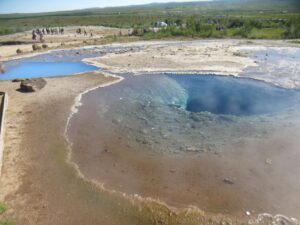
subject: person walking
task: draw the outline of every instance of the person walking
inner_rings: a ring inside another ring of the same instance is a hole
[[[32,40],[35,41],[36,41],[36,33],[33,29],[32,34]]]
[[[46,42],[45,41],[44,36],[42,32],[39,33],[40,41],[42,43]]]

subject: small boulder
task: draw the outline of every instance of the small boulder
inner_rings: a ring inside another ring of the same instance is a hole
[[[11,81],[13,82],[21,82],[25,80],[25,79],[20,78],[16,78]]]
[[[20,91],[23,92],[35,92],[44,88],[47,82],[42,78],[39,78],[35,79],[28,79],[21,81],[20,87]]]
[[[20,54],[24,52],[20,49],[17,49],[16,52],[18,54]]]
[[[228,178],[224,178],[223,181],[225,184],[233,185],[234,183],[234,181],[232,179]]]

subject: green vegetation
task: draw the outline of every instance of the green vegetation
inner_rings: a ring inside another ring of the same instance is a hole
[[[8,220],[0,220],[0,225],[13,225],[13,222],[12,222]]]
[[[6,205],[5,205],[2,203],[0,203],[0,215],[4,213],[4,211],[5,213],[7,209]]]
[[[42,47],[37,44],[33,44],[32,47],[33,51],[37,51],[42,49]]]
[[[211,38],[224,38],[228,37],[278,39],[284,38],[293,39],[300,38],[300,4],[298,0],[215,0],[217,1],[205,2],[169,3],[159,4],[153,4],[137,6],[106,8],[100,8],[62,12],[30,14],[20,14],[0,15],[0,35],[13,33],[40,27],[50,27],[71,26],[98,25],[122,28],[134,28],[138,31],[136,33],[146,39],[171,37],[175,36]],[[162,29],[158,32],[152,32],[148,27],[153,27],[156,21],[164,21],[169,25],[168,28]]]
[[[0,204],[0,216],[6,212],[7,210],[7,206],[5,204],[1,203]],[[14,224],[10,221],[5,219],[0,219],[0,225],[12,225]]]
[[[262,39],[300,38],[300,17],[292,17],[287,20],[274,20],[252,19],[240,17],[241,18],[231,17],[227,17],[219,19],[209,18],[200,18],[194,16],[186,21],[186,26],[171,25],[166,28],[162,29],[158,32],[145,32],[141,34],[147,39],[158,38],[162,38],[174,36],[182,36],[206,38],[221,38],[234,37],[239,38]]]

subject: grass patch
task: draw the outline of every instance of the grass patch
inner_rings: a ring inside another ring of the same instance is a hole
[[[0,215],[7,211],[7,206],[5,204],[1,203],[0,204]]]
[[[281,39],[283,37],[285,30],[281,28],[263,28],[261,29],[253,28],[250,33],[249,36],[249,38],[260,39]]]
[[[13,225],[13,222],[8,220],[0,220],[0,225]]]

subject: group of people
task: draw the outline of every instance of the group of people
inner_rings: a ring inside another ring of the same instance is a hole
[[[32,31],[32,40],[34,41],[38,40],[37,39],[38,36],[41,43],[45,42],[44,36],[46,35],[63,34],[64,34],[64,28],[44,28],[42,29],[36,29]]]
[[[39,40],[41,43],[45,42],[45,35],[56,35],[60,34],[63,35],[65,31],[64,32],[64,28],[45,28],[41,29],[36,29],[32,31],[32,40],[35,41],[39,38]],[[89,34],[88,33],[85,29],[79,28],[76,30],[76,34],[80,34],[78,35],[84,34],[84,36],[88,36],[92,38],[93,36],[93,34],[91,30]]]
[[[81,35],[83,32],[84,36],[88,36],[88,34],[86,30],[85,29],[83,30],[80,28],[79,27],[76,31],[77,34]],[[93,36],[92,30],[89,35],[90,37],[94,37]]]

